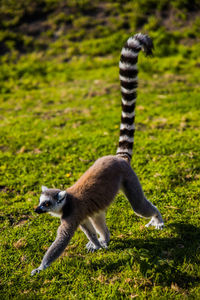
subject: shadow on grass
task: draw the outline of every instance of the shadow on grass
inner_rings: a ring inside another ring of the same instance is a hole
[[[164,286],[170,286],[175,282],[179,288],[187,288],[196,284],[199,284],[200,277],[196,275],[193,269],[198,268],[199,262],[196,255],[199,250],[200,233],[200,229],[192,225],[181,223],[179,224],[175,223],[170,225],[169,225],[179,236],[175,238],[154,238],[143,240],[145,239],[136,239],[132,238],[120,240],[114,239],[114,243],[111,243],[109,250],[118,251],[123,251],[127,255],[119,256],[119,259],[115,262],[109,262],[103,259],[90,265],[94,270],[102,268],[102,265],[105,273],[119,272],[122,266],[128,265],[132,268],[133,264],[139,264],[141,273],[144,277],[149,278],[155,283]]]

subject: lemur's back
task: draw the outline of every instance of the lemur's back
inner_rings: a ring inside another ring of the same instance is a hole
[[[144,195],[139,181],[135,173],[132,169],[129,163],[123,158],[119,156],[114,156],[110,155],[98,159],[80,178],[73,186],[67,189],[67,193],[72,194],[77,200],[77,205],[83,207],[84,214],[92,215],[100,210],[103,210],[108,207],[121,187],[126,194],[131,188],[134,195],[134,200],[140,199],[140,202],[144,197]]]
[[[90,207],[92,203],[98,206],[95,208],[99,209],[99,205],[103,209],[107,207],[114,198],[118,191],[120,187],[121,183],[123,179],[123,174],[126,174],[125,169],[131,168],[127,162],[123,158],[115,156],[110,155],[98,159],[80,178],[74,185],[67,190],[67,192],[72,193],[80,202],[84,201],[86,204],[87,202]]]

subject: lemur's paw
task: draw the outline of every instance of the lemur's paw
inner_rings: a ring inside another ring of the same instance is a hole
[[[102,248],[107,249],[108,249],[108,246],[109,242],[100,238],[98,239],[100,244]]]
[[[149,223],[146,224],[145,227],[149,227],[152,226],[159,230],[162,230],[164,227],[164,222],[160,222],[157,218],[153,217],[152,218]]]
[[[160,223],[156,225],[155,224],[155,228],[159,230],[161,230],[165,227],[164,223]]]
[[[33,270],[32,269],[31,276],[33,276],[41,271],[42,270],[38,268]]]
[[[93,243],[94,242],[89,241],[86,245],[86,247],[89,253],[90,252],[94,252],[100,248],[101,248],[101,245],[98,246]]]

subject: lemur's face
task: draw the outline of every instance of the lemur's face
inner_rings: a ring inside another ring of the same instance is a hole
[[[37,212],[38,214],[47,212],[52,213],[59,213],[61,210],[65,202],[66,196],[67,195],[66,191],[62,191],[58,189],[50,189],[46,188],[48,187],[42,186],[42,192],[40,198],[38,207],[35,210],[36,214]]]

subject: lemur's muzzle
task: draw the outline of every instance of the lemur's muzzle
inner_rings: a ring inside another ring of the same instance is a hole
[[[45,213],[45,211],[40,207],[42,206],[38,206],[34,211],[39,214],[41,213]]]

